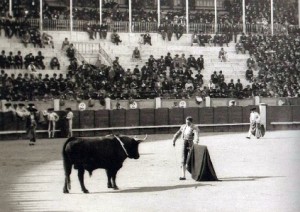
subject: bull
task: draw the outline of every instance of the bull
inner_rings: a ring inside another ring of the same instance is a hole
[[[71,186],[70,175],[73,167],[78,170],[78,177],[82,191],[85,193],[89,193],[85,186],[84,181],[84,175],[85,171],[88,171],[91,177],[93,171],[96,169],[105,169],[106,171],[108,181],[106,186],[109,188],[118,189],[116,182],[116,177],[117,173],[122,166],[126,158],[134,159],[138,159],[140,157],[138,149],[139,145],[142,141],[146,140],[147,136],[143,139],[139,140],[135,138],[124,136],[109,135],[109,136],[94,138],[79,138],[73,137],[68,139],[65,143],[62,151],[63,161],[65,176],[65,181],[63,189],[63,193],[69,193]]]

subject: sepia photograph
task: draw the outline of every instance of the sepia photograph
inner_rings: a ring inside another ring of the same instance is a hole
[[[0,212],[220,212],[300,212],[300,112],[300,0],[0,0]]]

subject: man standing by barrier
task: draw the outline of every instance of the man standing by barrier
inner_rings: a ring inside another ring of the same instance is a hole
[[[194,137],[196,142],[198,145],[199,139],[199,131],[198,127],[193,124],[193,119],[191,116],[187,116],[189,117],[186,117],[186,124],[182,125],[180,128],[175,134],[173,138],[173,146],[175,147],[176,140],[178,139],[181,134],[182,136],[183,141],[182,152],[182,162],[181,160],[182,166],[182,176],[178,179],[181,180],[186,180],[185,174],[186,170],[186,164],[188,155],[192,147],[194,142]]]
[[[245,138],[250,139],[252,134],[253,135],[258,139],[263,135],[261,135],[260,126],[260,115],[256,110],[256,108],[252,108],[251,110],[250,117],[250,126],[247,137]]]
[[[73,122],[74,115],[71,108],[66,108],[67,113],[66,118],[67,123],[66,123],[68,132],[67,135],[68,139],[69,138],[73,136],[72,128],[73,124]]]
[[[26,130],[28,137],[30,141],[29,145],[31,146],[35,145],[36,139],[36,131],[38,120],[37,109],[33,107],[35,106],[30,106],[28,109],[28,115],[26,117]]]
[[[48,134],[49,138],[54,138],[55,134],[56,127],[56,123],[59,119],[59,116],[55,113],[53,108],[49,108],[51,109],[48,109]]]

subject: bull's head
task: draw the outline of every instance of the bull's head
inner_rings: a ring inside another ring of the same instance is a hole
[[[136,138],[138,137],[131,138],[127,138],[131,141],[127,143],[129,144],[127,145],[125,144],[127,152],[128,152],[128,157],[132,159],[139,159],[140,156],[138,148],[140,143],[146,140],[147,139],[147,135],[146,134],[145,138],[141,139]]]

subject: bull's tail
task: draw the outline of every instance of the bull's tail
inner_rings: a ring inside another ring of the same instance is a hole
[[[68,138],[63,147],[62,153],[63,161],[65,176],[65,183],[69,190],[70,189],[71,189],[70,175],[72,170],[72,163],[65,150],[67,145],[72,141],[76,139],[75,137],[70,137],[72,138]]]

